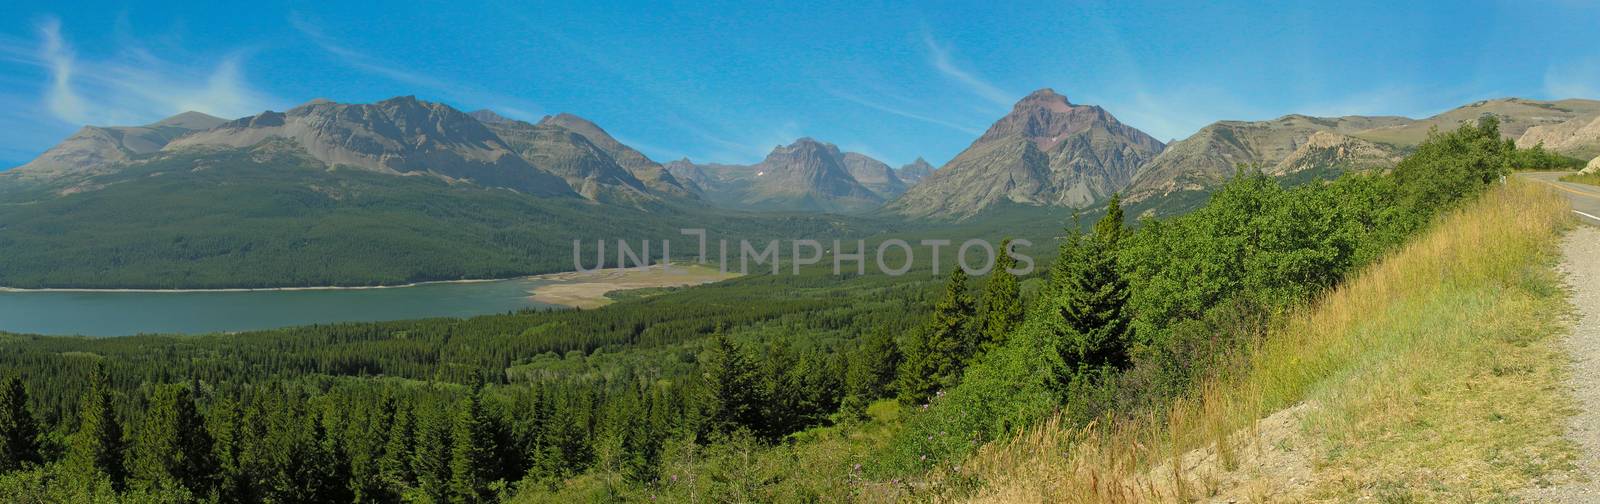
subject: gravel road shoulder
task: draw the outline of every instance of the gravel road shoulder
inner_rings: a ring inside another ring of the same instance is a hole
[[[1531,502],[1587,503],[1600,501],[1600,227],[1578,226],[1565,237],[1562,247],[1564,258],[1560,268],[1571,291],[1571,302],[1578,313],[1571,332],[1562,342],[1571,359],[1568,381],[1579,412],[1570,419],[1567,435],[1579,446],[1578,474],[1587,475],[1586,481],[1578,481],[1556,487],[1533,490],[1524,497]]]

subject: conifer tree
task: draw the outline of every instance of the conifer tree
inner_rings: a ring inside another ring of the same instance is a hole
[[[416,477],[417,489],[425,499],[434,502],[444,502],[448,501],[451,478],[450,464],[452,448],[449,438],[451,427],[450,415],[448,409],[433,409],[417,416],[416,435],[411,465]]]
[[[27,391],[20,377],[11,375],[0,386],[0,472],[9,472],[41,463],[39,447],[39,426],[29,410]]]
[[[451,429],[450,488],[450,502],[466,504],[485,502],[491,498],[489,490],[496,470],[492,459],[496,450],[490,432],[490,421],[485,413],[482,401],[482,383],[481,379],[474,381],[472,393],[457,404]]]
[[[980,350],[986,348],[1001,344],[1016,326],[1022,322],[1024,315],[1024,308],[1017,277],[1009,271],[1015,267],[1016,262],[1007,252],[1010,248],[1010,239],[1003,241],[996,259],[996,263],[985,284],[978,320],[981,326]]]
[[[154,489],[171,489],[182,488],[197,496],[207,496],[215,486],[219,466],[213,450],[213,441],[197,408],[191,390],[178,384],[158,387],[137,437],[133,462],[134,475],[144,484]]]
[[[719,328],[712,338],[708,359],[702,371],[702,377],[709,423],[708,432],[726,433],[742,428],[756,429],[761,425],[762,407],[765,402],[760,373],[753,362]]]
[[[905,348],[904,359],[898,374],[898,396],[903,403],[916,404],[925,402],[941,390],[955,385],[968,356],[962,351],[973,341],[971,336],[974,313],[974,302],[967,288],[967,277],[962,269],[956,267],[947,281],[943,297],[935,306],[931,319],[922,329],[912,334]]]
[[[892,334],[885,330],[875,330],[864,337],[859,347],[851,354],[847,364],[846,379],[846,395],[862,403],[884,397],[890,394],[889,387],[893,385],[896,370],[901,360],[900,348],[896,345]]]
[[[402,405],[397,406],[393,421],[389,427],[383,457],[379,463],[379,469],[383,479],[392,493],[401,494],[415,482],[415,476],[411,469],[411,461],[415,436],[412,408]]]
[[[1123,225],[1124,216],[1119,197],[1114,196],[1109,203],[1107,213],[1088,234],[1071,233],[1062,246],[1062,252],[1052,273],[1051,295],[1057,299],[1055,309],[1068,331],[1060,345],[1063,361],[1071,368],[1080,370],[1105,366],[1120,367],[1128,363],[1128,329],[1132,318],[1125,307],[1131,292],[1118,264],[1121,242],[1127,233]]]
[[[75,473],[83,475],[99,474],[108,477],[115,489],[122,490],[127,474],[123,461],[124,447],[123,429],[113,406],[110,384],[103,370],[97,367],[89,376],[89,388],[80,402],[79,427],[69,441],[67,464]]]

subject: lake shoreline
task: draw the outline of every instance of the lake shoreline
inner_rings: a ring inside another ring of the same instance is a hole
[[[394,289],[446,284],[463,284],[535,279],[547,275],[559,275],[570,272],[561,272],[528,276],[488,279],[442,280],[415,282],[404,284],[364,286],[319,286],[240,288],[204,288],[192,289],[188,288],[170,289],[136,288],[30,288],[0,287],[0,292],[9,293],[185,293],[273,292],[360,290]]]

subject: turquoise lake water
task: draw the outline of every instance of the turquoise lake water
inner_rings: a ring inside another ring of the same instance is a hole
[[[531,300],[529,291],[550,280],[514,279],[488,282],[462,283],[438,283],[379,289],[274,291],[174,292],[0,292],[0,331],[60,335],[111,336],[145,333],[201,333],[249,330],[334,322],[396,320],[435,317],[462,317],[553,306]]]

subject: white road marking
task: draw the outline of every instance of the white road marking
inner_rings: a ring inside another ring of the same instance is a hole
[[[1573,210],[1573,212],[1583,216],[1587,217],[1596,221],[1600,221],[1600,217],[1576,210]]]

